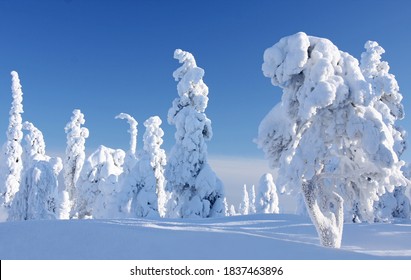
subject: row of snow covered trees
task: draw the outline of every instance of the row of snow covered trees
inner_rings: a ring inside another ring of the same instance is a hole
[[[131,137],[129,151],[116,150],[101,146],[85,160],[85,142],[89,135],[88,129],[84,127],[85,119],[80,110],[74,110],[71,119],[66,125],[67,145],[64,162],[59,158],[51,158],[45,154],[45,144],[42,133],[31,123],[22,121],[23,105],[23,95],[19,78],[16,72],[12,71],[12,87],[13,99],[2,161],[0,193],[0,220],[7,220],[89,218],[133,217],[210,217],[224,215],[228,212],[222,183],[208,164],[206,142],[212,138],[211,122],[204,113],[208,102],[208,88],[203,81],[204,70],[198,67],[192,54],[181,50],[176,50],[174,56],[183,65],[172,74],[178,83],[178,95],[168,113],[168,122],[176,127],[176,143],[167,160],[165,152],[161,147],[163,132],[160,117],[154,116],[145,121],[144,145],[142,151],[137,151],[137,121],[128,114],[122,113],[115,118],[126,119],[130,126],[129,132]],[[60,173],[65,186],[58,186]],[[23,145],[23,131],[27,131]]]
[[[0,211],[0,220],[112,218],[117,217],[210,217],[230,215],[224,195],[222,183],[208,164],[206,141],[212,138],[211,122],[206,116],[205,111],[208,101],[208,89],[203,80],[204,70],[198,67],[192,54],[177,49],[174,56],[183,65],[172,74],[178,83],[177,89],[179,97],[174,100],[168,115],[169,123],[176,126],[176,142],[167,160],[165,151],[161,147],[164,133],[160,126],[162,122],[158,116],[151,117],[144,122],[145,130],[143,138],[144,145],[142,151],[137,151],[137,122],[130,114],[121,113],[116,118],[125,120],[129,123],[130,147],[128,151],[101,146],[86,159],[85,152],[85,143],[89,135],[84,116],[79,109],[74,110],[71,119],[66,125],[67,145],[64,161],[57,157],[53,158],[46,155],[45,144],[42,133],[31,123],[22,121],[23,105],[23,92],[17,72],[12,71],[12,89],[13,99],[2,161],[1,174]],[[278,213],[278,198],[272,176],[268,174],[261,178],[258,199],[258,211],[264,213]],[[27,132],[23,143],[23,130]],[[238,214],[232,208],[231,215]],[[242,210],[242,215],[250,212]],[[60,180],[64,185],[59,186]]]
[[[260,124],[257,142],[258,146],[263,149],[273,168],[279,168],[277,185],[291,189],[298,188],[305,202],[306,209],[316,227],[322,244],[331,247],[340,247],[344,221],[369,222],[380,219],[383,214],[382,209],[394,210],[409,218],[410,207],[408,198],[404,195],[409,182],[403,174],[404,163],[400,158],[405,148],[405,132],[395,123],[404,117],[401,94],[395,77],[389,73],[388,63],[381,60],[381,55],[385,51],[375,42],[367,42],[360,62],[348,53],[340,51],[333,43],[326,39],[309,36],[301,32],[281,39],[273,46],[265,51],[262,69],[265,76],[271,79],[272,84],[283,89],[282,101],[272,109]]]

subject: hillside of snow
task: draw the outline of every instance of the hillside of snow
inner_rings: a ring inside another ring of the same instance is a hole
[[[345,224],[341,250],[321,247],[314,227],[309,218],[287,214],[265,215],[253,215],[203,219],[123,219],[97,220],[38,220],[0,223],[0,259],[95,259],[99,260],[128,259],[221,259],[318,259],[411,259],[411,222],[365,224]]]

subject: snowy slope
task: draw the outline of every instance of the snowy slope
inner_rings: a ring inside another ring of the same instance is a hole
[[[0,259],[376,259],[380,258],[411,259],[411,223],[377,224],[345,224],[342,249],[329,249],[321,247],[314,227],[308,218],[292,215],[280,215],[255,215],[193,220],[189,219],[159,219],[153,220],[141,219],[119,220],[69,220],[8,222],[0,224]]]

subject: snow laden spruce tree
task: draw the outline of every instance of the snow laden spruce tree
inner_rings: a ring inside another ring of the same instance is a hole
[[[7,141],[3,147],[3,152],[5,161],[4,174],[4,184],[2,187],[0,195],[0,220],[6,220],[12,202],[16,193],[18,192],[21,181],[21,175],[23,167],[22,156],[23,151],[22,149],[21,142],[23,137],[22,126],[22,119],[21,115],[23,112],[23,94],[18,73],[14,71],[11,72],[12,80],[12,85],[11,87],[13,99],[9,115],[9,125],[6,133],[7,137]]]
[[[165,190],[165,185],[164,170],[166,163],[166,155],[164,150],[159,147],[163,142],[162,138],[164,133],[160,126],[162,122],[158,116],[148,118],[144,123],[146,130],[143,136],[144,145],[143,150],[139,154],[138,161],[126,179],[124,191],[126,195],[126,201],[124,211],[128,217],[164,217],[166,212],[165,206],[167,198]]]
[[[59,204],[58,176],[63,167],[61,158],[52,158],[46,155],[45,148],[45,144],[42,132],[29,122],[23,122],[23,129],[29,132],[25,135],[24,156],[24,167],[22,175],[22,179],[19,190],[16,194],[10,211],[9,220],[54,219],[59,218],[60,211]]]
[[[207,148],[206,141],[210,140],[212,136],[211,122],[206,116],[205,112],[208,102],[208,88],[203,81],[204,70],[196,66],[196,61],[191,53],[177,49],[173,56],[183,65],[174,72],[173,76],[178,83],[177,88],[179,97],[175,99],[168,113],[168,122],[176,127],[175,138],[176,142],[171,151],[165,171],[167,183],[166,190],[172,193],[168,208],[169,212],[168,216],[185,218],[192,217],[209,217],[225,215],[223,187],[222,183],[211,168],[207,159]]]
[[[265,51],[262,69],[265,76],[270,78],[273,85],[281,87],[283,91],[281,102],[274,107],[262,121],[259,127],[257,143],[264,151],[272,166],[279,169],[279,177],[277,182],[280,186],[301,187],[308,212],[317,230],[322,245],[330,247],[340,247],[342,236],[344,217],[344,205],[348,206],[354,216],[350,218],[373,222],[373,203],[385,190],[392,191],[394,186],[406,185],[406,181],[401,171],[403,162],[399,160],[398,147],[403,140],[387,114],[397,114],[400,98],[389,93],[385,96],[364,76],[357,59],[346,53],[341,51],[327,39],[312,37],[301,32],[283,39]]]
[[[66,201],[65,205],[69,205],[71,210],[74,206],[76,193],[76,184],[78,180],[84,163],[85,157],[85,142],[89,135],[88,129],[82,126],[85,122],[84,116],[79,109],[75,109],[70,120],[65,127],[65,131],[67,136],[67,142],[63,173],[64,178],[65,190],[67,193],[63,196],[69,199],[68,204]]]
[[[385,123],[389,123],[388,127],[395,141],[394,149],[399,158],[406,148],[405,137],[405,132],[394,123],[404,118],[404,111],[402,103],[401,105],[402,96],[399,92],[399,87],[394,75],[388,72],[390,68],[387,62],[381,60],[381,56],[385,51],[377,42],[369,41],[365,45],[365,52],[362,53],[360,66],[363,74],[366,79],[371,85],[380,102],[375,102],[374,107],[381,112]],[[394,190],[383,194],[379,198],[374,204],[375,212],[374,217],[376,221],[385,221],[394,218],[398,218],[409,219],[410,215],[410,204],[409,199],[405,194],[406,190],[406,186],[395,186]],[[409,179],[409,165],[402,168],[405,177]]]

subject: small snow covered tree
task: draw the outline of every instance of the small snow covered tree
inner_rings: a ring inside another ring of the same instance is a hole
[[[130,175],[126,182],[128,197],[125,210],[129,217],[152,217],[165,216],[165,207],[167,196],[164,187],[165,183],[164,170],[166,163],[166,155],[164,150],[159,147],[163,142],[162,138],[164,133],[160,126],[162,122],[158,116],[148,118],[144,123],[146,130],[143,137],[144,145],[143,150],[139,156],[139,160],[132,170]]]
[[[340,51],[329,40],[310,36],[301,32],[283,39],[264,52],[264,62],[262,68],[265,76],[271,78],[272,84],[283,89],[282,101],[261,121],[257,142],[258,146],[263,149],[272,166],[279,169],[279,177],[277,183],[281,185],[301,186],[308,212],[317,230],[322,245],[330,247],[340,247],[344,220],[344,204],[353,206],[353,218],[372,222],[374,217],[373,212],[373,202],[386,190],[392,190],[394,185],[402,185],[406,183],[400,168],[404,164],[398,157],[398,150],[396,144],[401,136],[395,133],[386,120],[386,112],[375,109],[384,103],[370,83],[364,76],[359,66],[358,60],[347,53]]]
[[[274,213],[279,214],[279,201],[276,186],[270,173],[266,173],[260,178],[258,190],[256,207],[257,213],[265,213],[269,214]]]
[[[224,202],[223,186],[221,181],[210,167],[207,158],[207,147],[206,142],[212,138],[211,122],[206,116],[205,111],[208,101],[208,88],[203,81],[204,70],[196,66],[196,61],[191,53],[177,49],[174,54],[174,58],[178,59],[182,66],[173,73],[175,80],[179,81],[177,87],[179,97],[175,99],[168,113],[168,122],[176,127],[175,139],[176,143],[171,151],[165,172],[167,181],[166,190],[173,193],[168,206],[168,216],[175,217],[204,217],[223,216],[225,207]]]
[[[16,193],[18,192],[21,181],[21,173],[23,168],[22,157],[23,149],[22,151],[21,141],[23,137],[22,126],[22,119],[21,115],[23,112],[23,94],[18,73],[14,71],[11,72],[12,80],[12,97],[13,99],[9,115],[9,123],[6,135],[7,135],[7,143],[2,147],[6,162],[4,178],[5,182],[0,194],[0,219],[4,220],[7,219],[8,211]]]
[[[23,129],[29,132],[25,137],[24,153],[23,157],[25,161],[22,176],[22,181],[19,189],[14,198],[10,212],[9,220],[47,219],[55,219],[59,217],[58,198],[58,175],[62,168],[62,162],[60,158],[51,158],[45,154],[45,144],[42,133],[30,121],[23,123]]]
[[[226,216],[235,216],[237,215],[236,210],[234,205],[231,205],[229,209],[228,215]]]
[[[119,176],[123,173],[122,165],[124,164],[125,152],[119,149],[115,150],[101,145],[97,150],[88,157],[82,169],[80,177],[77,184],[77,189],[75,209],[75,216],[80,219],[91,218],[117,218],[120,214],[120,188],[118,180]]]
[[[249,194],[247,188],[247,187],[244,183],[243,190],[243,199],[239,206],[239,213],[242,215],[248,215],[250,212],[250,203]]]
[[[130,127],[128,131],[130,134],[130,147],[127,153],[125,161],[124,172],[128,174],[133,167],[137,160],[136,156],[137,142],[137,137],[138,131],[137,127],[138,123],[133,117],[128,114],[124,113],[121,113],[114,118],[119,119],[126,119]]]
[[[70,203],[70,208],[73,208],[75,203],[76,189],[76,184],[83,166],[85,158],[85,142],[89,135],[88,129],[82,126],[85,122],[84,116],[79,109],[75,109],[71,118],[71,121],[66,124],[65,130],[67,137],[66,158],[65,156],[63,175],[64,175],[65,191],[67,191]]]
[[[249,213],[251,214],[255,214],[257,212],[256,209],[256,196],[255,187],[256,186],[252,185],[249,195]]]

